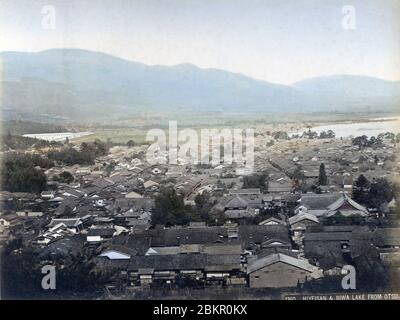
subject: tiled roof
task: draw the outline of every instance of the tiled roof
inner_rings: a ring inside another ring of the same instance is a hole
[[[305,270],[309,272],[313,272],[317,270],[316,266],[312,266],[306,259],[299,259],[285,254],[279,253],[275,253],[256,260],[249,264],[247,268],[247,272],[248,274],[278,262],[280,262],[291,265],[298,268]]]

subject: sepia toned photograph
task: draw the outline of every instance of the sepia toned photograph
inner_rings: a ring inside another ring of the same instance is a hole
[[[251,301],[288,300],[400,300],[400,0],[56,0],[0,0],[0,300],[129,300],[133,303],[148,302],[148,316],[183,318],[222,315],[247,316],[254,311]]]

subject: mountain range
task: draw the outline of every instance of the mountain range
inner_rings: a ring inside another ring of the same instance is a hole
[[[21,52],[0,52],[2,98],[0,102],[3,111],[19,114],[51,115],[57,117],[75,119],[93,119],[115,115],[127,115],[145,111],[164,112],[215,112],[238,113],[305,112],[358,111],[373,110],[391,111],[400,105],[400,81],[388,81],[371,77],[352,75],[338,75],[306,79],[291,85],[282,85],[254,79],[244,75],[216,69],[203,69],[190,64],[182,64],[173,66],[147,65],[118,58],[104,53],[75,49],[53,49],[35,53]]]

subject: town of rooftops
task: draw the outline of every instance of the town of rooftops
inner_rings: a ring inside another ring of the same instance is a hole
[[[362,139],[310,134],[289,138],[280,127],[258,129],[254,135],[254,162],[250,172],[245,161],[220,161],[216,163],[149,163],[146,159],[148,145],[138,143],[103,146],[100,142],[61,147],[50,152],[45,148],[37,149],[30,145],[23,153],[24,157],[39,156],[41,161],[23,172],[45,177],[44,183],[29,191],[17,189],[0,191],[0,242],[12,259],[4,259],[3,272],[7,288],[18,288],[15,277],[11,276],[18,264],[19,275],[34,270],[45,283],[44,288],[39,281],[30,287],[36,294],[62,292],[89,290],[93,297],[180,298],[189,294],[195,299],[207,298],[210,294],[221,299],[252,298],[284,298],[285,293],[313,293],[327,283],[337,292],[357,290],[383,292],[388,285],[397,288],[400,239],[396,182],[399,177],[398,143],[388,134],[362,144]],[[89,162],[71,156],[85,152],[84,148],[98,152]],[[69,281],[76,271],[87,274],[89,269],[92,276],[76,281]],[[52,287],[50,274],[40,272],[46,266],[54,266],[55,283]],[[57,152],[70,152],[70,157],[58,157]],[[20,157],[10,151],[4,157]],[[395,275],[388,279],[387,269]],[[7,261],[14,261],[14,265],[7,265]],[[357,282],[352,276],[355,269]]]

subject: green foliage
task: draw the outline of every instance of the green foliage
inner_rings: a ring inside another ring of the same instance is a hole
[[[43,133],[47,133],[64,132],[68,131],[64,126],[48,123],[35,122],[18,120],[8,120],[6,121],[2,121],[2,126],[3,132],[9,132],[13,135],[34,134]]]
[[[273,146],[275,142],[273,141],[275,140],[271,140],[265,145],[268,147],[269,147]]]
[[[95,154],[91,152],[78,151],[70,146],[59,151],[54,150],[49,152],[48,155],[49,159],[62,163],[66,165],[76,165],[74,164],[87,165],[94,164],[95,156]]]
[[[371,183],[366,179],[364,175],[360,175],[353,185],[353,199],[357,202],[364,205],[379,208],[381,204],[390,202],[393,198],[397,187],[391,185],[385,178],[379,178],[375,180]]]
[[[357,146],[361,149],[362,149],[366,147],[375,147],[381,145],[382,143],[381,137],[377,136],[379,137],[377,138],[373,136],[368,139],[369,138],[365,135],[361,135],[363,136],[360,136],[353,138],[352,143],[352,145]]]
[[[196,211],[199,216],[200,220],[205,222],[209,224],[214,222],[214,218],[210,215],[210,211],[214,203],[211,201],[211,197],[209,192],[204,192],[201,194],[196,195],[195,199]]]
[[[311,129],[307,130],[309,131],[304,131],[301,137],[303,138],[310,139],[317,139],[318,137],[318,133],[315,131],[311,131]]]
[[[319,137],[319,139],[330,139],[335,138],[336,135],[335,134],[332,130],[327,130],[329,131],[324,132],[326,131],[321,131]]]
[[[371,205],[378,208],[381,204],[385,202],[389,202],[393,199],[393,195],[394,195],[392,187],[389,183],[385,178],[377,178],[371,185],[369,192],[369,201]]]
[[[73,176],[70,172],[66,171],[63,171],[59,176],[54,178],[55,180],[60,182],[63,183],[68,183],[68,184],[74,181],[74,177]]]
[[[278,132],[273,132],[272,135],[275,140],[288,140],[290,139],[288,134],[286,133],[288,132],[282,131],[276,131]]]
[[[246,176],[244,176],[243,181],[243,188],[259,188],[263,191],[266,187],[265,183],[267,179],[268,175],[267,173],[257,173],[252,175]]]
[[[370,182],[366,179],[364,175],[361,174],[358,178],[353,184],[353,199],[357,202],[361,204],[367,204],[369,200],[369,196]]]
[[[378,134],[377,139],[380,140],[386,139],[389,140],[394,143],[396,140],[396,135],[394,133],[390,132],[384,132],[386,133],[382,133]]]
[[[38,155],[34,155],[13,153],[14,154],[7,154],[4,159],[1,169],[1,183],[2,189],[12,192],[28,192],[39,193],[47,188],[47,180],[45,175],[40,169],[34,168],[37,166],[44,168],[49,168],[53,166],[53,162]]]
[[[94,272],[95,264],[89,260],[88,256],[81,254],[75,255],[77,256],[71,255],[67,258],[57,262],[58,264],[62,264],[63,266],[57,273],[57,290],[67,293],[77,294],[78,293],[89,293],[101,289],[104,283],[107,279],[103,274]]]
[[[292,179],[300,181],[304,180],[305,178],[303,171],[300,165],[296,165],[296,167],[292,175],[291,176]]]
[[[90,143],[88,142],[83,142],[81,145],[81,152],[92,153],[94,153],[95,156],[99,156],[106,155],[108,151],[108,147],[109,147],[107,143],[105,143],[98,139],[94,140],[96,141]]]
[[[318,182],[320,186],[326,186],[328,182],[328,180],[326,174],[324,162],[320,164],[319,173]]]
[[[56,267],[56,290],[42,290],[41,282],[44,275],[41,271],[41,267],[43,263],[34,250],[29,247],[23,247],[20,239],[8,242],[2,253],[1,260],[2,297],[9,299],[18,299],[53,298],[72,297],[78,295],[86,295],[92,297],[103,288],[104,284],[111,278],[111,274],[96,272],[94,263],[90,261],[91,255],[86,252],[82,254],[74,255],[69,255],[65,257],[55,257],[50,261],[46,261],[46,264],[50,264]]]
[[[2,151],[11,150],[25,150],[31,147],[38,141],[37,139],[19,136],[13,136],[9,133],[6,135],[2,135],[1,138],[2,143],[1,145],[1,149]]]
[[[5,134],[7,135],[2,135],[1,138],[2,143],[1,148],[2,151],[15,150],[26,150],[32,147],[36,149],[60,146],[63,145],[59,142],[54,142],[56,141],[51,142],[28,137],[19,136],[15,135],[11,135],[10,133]]]
[[[2,298],[9,299],[31,299],[38,298],[43,292],[41,285],[42,275],[38,266],[35,262],[35,255],[33,249],[20,249],[22,244],[21,239],[16,239],[9,242],[5,247],[1,254],[1,276],[2,282],[1,284]]]
[[[191,208],[184,205],[184,201],[183,197],[177,194],[174,188],[171,187],[162,189],[159,194],[155,199],[155,206],[154,211],[152,215],[152,224],[160,224],[168,226],[175,225],[184,225],[189,223],[192,219]]]
[[[105,163],[103,165],[105,171],[110,174],[114,169],[116,167],[116,163],[115,161],[111,161],[109,164]]]
[[[89,165],[94,164],[95,157],[106,155],[109,149],[109,145],[99,140],[94,140],[96,141],[90,143],[86,142],[82,143],[79,151],[69,146],[67,146],[59,151],[54,150],[49,152],[48,155],[49,159],[68,165],[80,164],[81,165]]]
[[[128,140],[130,141],[126,141],[128,142],[126,143],[128,147],[134,147],[136,145],[134,141],[132,140]]]

